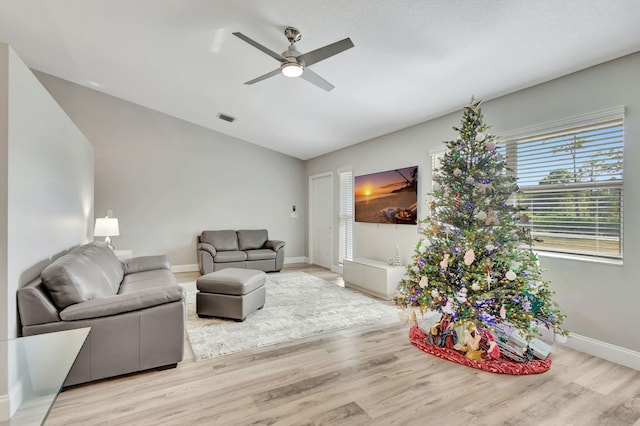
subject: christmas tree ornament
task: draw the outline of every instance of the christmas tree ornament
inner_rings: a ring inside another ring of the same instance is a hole
[[[475,179],[471,176],[469,176],[465,178],[465,182],[466,184],[470,184],[470,185],[475,183]]]
[[[491,188],[492,185],[491,182],[486,183],[484,182],[478,182],[477,185],[479,189],[482,193],[486,193],[486,190],[490,188]]]
[[[424,289],[424,288],[428,286],[428,276],[424,275],[426,276],[422,276],[419,283],[420,288]]]
[[[448,269],[449,265],[449,261],[450,255],[448,254],[444,254],[443,260],[440,262],[440,266],[441,270],[445,271]]]
[[[528,223],[530,218],[529,217],[527,214],[522,214],[519,219],[521,223]]]
[[[485,136],[484,133],[480,132],[479,131],[476,135],[475,140],[479,142],[481,142],[485,140]]]
[[[500,309],[499,314],[502,319],[506,319],[506,309],[504,305],[502,305]]]
[[[476,218],[481,221],[483,221],[487,219],[487,213],[481,210],[476,214]]]
[[[440,191],[442,189],[442,185],[441,187],[440,183],[434,181],[433,184],[433,190],[436,191]]]
[[[456,300],[457,300],[461,303],[463,303],[467,301],[467,296],[468,290],[464,287],[463,287],[455,294]]]
[[[513,183],[515,184],[512,184],[510,190],[511,188],[511,191],[515,193],[516,192],[518,192],[520,188],[518,184],[517,183]]]
[[[471,289],[475,291],[479,291],[481,288],[481,286],[476,282],[474,282],[471,287]]]
[[[490,141],[485,144],[485,148],[489,151],[494,151],[496,148],[496,143],[494,141]]]
[[[470,266],[474,261],[475,259],[475,255],[473,250],[468,250],[465,252],[464,259],[464,263],[466,266]]]
[[[457,168],[453,171],[453,175],[457,177],[461,176],[463,172],[462,171],[461,169]]]
[[[493,210],[489,210],[484,224],[488,226],[493,224],[495,225],[499,225],[499,221],[498,219],[497,212]]]
[[[512,281],[516,279],[517,277],[514,271],[513,270],[509,270],[505,275],[506,278],[510,281]]]

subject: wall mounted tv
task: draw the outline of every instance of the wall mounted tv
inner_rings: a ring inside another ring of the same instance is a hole
[[[355,222],[406,224],[417,224],[417,206],[418,166],[404,168],[364,175],[356,176],[354,180]]]

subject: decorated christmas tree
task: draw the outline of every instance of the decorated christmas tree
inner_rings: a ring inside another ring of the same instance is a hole
[[[399,285],[396,304],[404,308],[417,307],[423,315],[428,312],[440,313],[447,319],[441,332],[451,323],[493,332],[512,330],[521,338],[525,347],[543,332],[566,336],[567,332],[560,327],[564,318],[552,297],[554,293],[544,279],[537,255],[531,250],[531,234],[521,225],[529,219],[516,204],[516,194],[519,190],[515,177],[508,171],[506,160],[494,136],[488,133],[489,126],[484,123],[479,101],[472,99],[470,105],[465,106],[460,128],[453,128],[459,135],[456,139],[446,142],[446,151],[440,167],[434,171],[432,199],[429,204],[430,216],[423,223],[423,236],[417,244],[412,263],[408,265],[406,277]]]

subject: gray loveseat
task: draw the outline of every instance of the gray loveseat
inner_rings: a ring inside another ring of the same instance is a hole
[[[225,268],[236,268],[262,270],[266,272],[279,271],[283,268],[285,242],[277,240],[269,240],[268,233],[264,228],[259,230],[227,230],[205,231],[197,237],[197,250],[200,273],[205,274]]]
[[[90,333],[63,385],[67,386],[158,367],[174,366],[183,359],[184,331],[184,292],[174,279],[167,256],[151,256],[132,258],[122,263],[104,242],[94,242],[77,247],[54,261],[43,270],[39,278],[16,291],[23,336],[91,326]]]

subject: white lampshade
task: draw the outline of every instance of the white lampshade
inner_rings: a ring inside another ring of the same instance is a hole
[[[94,236],[103,236],[107,237],[114,236],[119,236],[119,232],[118,219],[116,218],[104,217],[106,218],[97,218],[95,224],[94,232]]]
[[[112,249],[114,249],[113,244],[112,246],[110,236],[119,236],[119,232],[118,219],[116,218],[104,217],[106,218],[97,218],[94,229],[94,236],[105,236],[105,243]]]
[[[288,77],[298,77],[303,74],[303,67],[298,64],[294,62],[289,62],[281,66],[281,70],[282,74]]]

